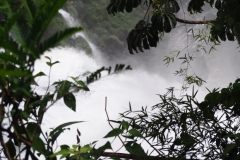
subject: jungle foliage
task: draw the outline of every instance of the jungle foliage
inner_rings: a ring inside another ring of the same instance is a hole
[[[37,160],[41,155],[46,159],[57,159],[53,147],[56,143],[57,139],[68,126],[74,124],[82,122],[80,121],[65,123],[44,133],[41,127],[45,112],[58,100],[62,99],[68,108],[76,112],[76,101],[73,92],[79,90],[89,90],[85,83],[76,77],[72,77],[72,81],[60,80],[50,85],[56,89],[50,90],[48,86],[45,94],[41,95],[34,92],[33,85],[37,85],[34,79],[41,76],[47,76],[42,72],[33,75],[34,65],[35,61],[46,51],[56,46],[62,40],[82,30],[82,27],[72,28],[68,28],[60,32],[57,32],[48,38],[43,40],[44,33],[58,11],[67,0],[63,0],[43,1],[37,5],[32,0],[23,0],[20,8],[14,10],[10,7],[10,3],[7,1],[1,1],[2,5],[1,8],[5,8],[3,11],[5,17],[4,22],[0,27],[0,47],[2,50],[0,56],[0,93],[1,97],[0,114],[0,136],[1,150],[0,159],[7,159],[11,160],[16,159],[30,159]],[[83,154],[91,151],[91,155],[96,157],[108,147],[108,143],[99,149],[94,149],[88,145],[81,147],[78,141],[71,149],[66,145],[62,145],[61,148],[64,152],[63,157],[69,158],[72,153],[71,159],[75,159]],[[51,69],[58,61],[54,62],[50,58],[46,56],[47,61],[46,63]],[[77,140],[79,140],[80,132],[77,130]],[[99,74],[102,70],[95,73],[91,75]],[[89,77],[90,80],[99,78]],[[85,157],[91,157],[87,155]]]
[[[60,151],[54,153],[56,143],[59,136],[71,125],[83,122],[81,121],[67,122],[45,132],[42,129],[42,124],[45,114],[58,100],[62,99],[67,107],[76,112],[76,99],[74,93],[81,90],[85,91],[89,91],[87,84],[94,82],[100,78],[103,71],[109,74],[131,69],[131,67],[118,63],[113,71],[110,67],[104,67],[88,75],[85,82],[76,77],[71,77],[72,81],[66,80],[60,80],[48,85],[45,94],[41,95],[35,92],[34,85],[38,85],[34,79],[43,76],[49,76],[42,72],[33,75],[35,61],[45,52],[58,45],[60,41],[82,30],[82,27],[68,28],[64,30],[56,33],[47,38],[43,38],[44,34],[60,8],[65,4],[66,0],[54,0],[50,2],[43,1],[37,5],[32,0],[23,0],[20,8],[13,10],[7,0],[3,2],[1,8],[7,8],[4,11],[5,19],[3,23],[0,27],[0,47],[2,50],[0,54],[0,94],[1,98],[0,111],[0,138],[1,148],[0,159],[7,159],[12,160],[16,159],[35,160],[42,158],[49,160],[55,160],[59,154],[62,158],[71,159],[80,159],[81,156],[84,159],[98,159],[106,149],[112,149],[109,142],[98,148],[94,147],[96,142],[83,146],[80,145],[80,139],[81,133],[77,129],[76,138],[76,144],[71,147],[64,144],[59,147]],[[47,60],[46,64],[51,69],[56,64],[61,62],[53,61],[49,56],[44,56]]]
[[[149,145],[148,153],[154,153],[159,157],[163,157],[171,159],[240,159],[240,141],[239,125],[240,105],[240,81],[238,78],[234,83],[230,83],[228,87],[220,89],[215,89],[209,92],[205,97],[204,101],[198,102],[196,98],[197,91],[192,90],[192,95],[184,95],[180,98],[175,97],[174,90],[170,90],[165,95],[159,95],[161,101],[150,109],[143,106],[141,110],[133,111],[130,104],[129,106],[129,110],[121,114],[122,121],[111,121],[119,124],[119,128],[114,129],[110,133],[119,130],[119,132],[111,136],[116,136],[121,135],[126,138],[126,145],[144,141],[148,143]],[[126,148],[129,152],[129,153],[147,158],[147,153],[143,152],[136,152],[130,151]]]
[[[216,41],[220,42],[220,40],[224,41],[227,39],[233,41],[236,37],[239,41],[239,25],[240,21],[239,16],[240,13],[238,9],[240,6],[240,2],[236,0],[190,0],[188,4],[187,11],[191,14],[201,13],[203,10],[203,6],[207,3],[209,3],[211,7],[215,7],[217,10],[217,18],[214,20],[192,21],[182,20],[176,17],[176,13],[178,13],[183,2],[175,0],[115,0],[111,0],[107,7],[108,13],[114,15],[117,13],[126,11],[128,12],[132,12],[133,8],[139,7],[143,3],[148,7],[144,19],[139,21],[134,29],[132,29],[127,38],[129,52],[133,55],[133,50],[138,52],[138,50],[143,52],[143,49],[150,49],[150,47],[156,47],[157,43],[165,33],[169,33],[173,29],[175,28],[178,22],[182,23],[197,24],[206,24],[208,23],[212,26],[210,30],[211,37],[210,38],[211,41]]]
[[[152,154],[160,158],[173,159],[239,159],[240,140],[239,133],[240,82],[238,78],[234,83],[230,83],[228,87],[221,89],[215,89],[209,92],[205,97],[204,101],[198,102],[196,98],[197,91],[192,90],[192,95],[183,95],[177,98],[174,93],[174,88],[169,88],[167,93],[163,95],[159,95],[160,99],[160,103],[155,105],[150,109],[143,106],[141,110],[133,111],[130,103],[129,110],[120,114],[123,120],[112,120],[111,122],[119,124],[119,128],[114,128],[109,134],[114,137],[119,136],[126,138],[124,145],[126,149],[129,153],[145,159],[153,158]],[[239,25],[240,21],[239,16],[239,1],[233,0],[191,0],[187,2],[187,10],[189,14],[195,14],[203,12],[203,6],[208,3],[212,7],[217,8],[217,18],[213,20],[192,21],[184,19],[179,19],[176,15],[182,6],[182,1],[170,0],[111,0],[106,9],[108,13],[114,15],[125,11],[130,13],[135,8],[139,7],[144,3],[148,8],[143,19],[139,21],[129,34],[127,39],[129,52],[133,55],[133,52],[143,51],[152,47],[156,47],[160,39],[167,33],[171,32],[179,23],[192,24],[207,24],[211,26],[209,31],[211,35],[207,38],[207,42],[212,42],[216,43],[228,40],[231,41],[238,40],[239,45]],[[145,152],[141,147],[144,141],[148,144],[150,149]],[[134,146],[135,149],[129,150],[127,146]],[[192,58],[187,58],[185,54],[185,62]]]
[[[105,53],[109,56],[113,56],[117,54],[121,54],[127,51],[126,36],[127,38],[128,33],[138,20],[142,18],[141,16],[144,10],[144,8],[137,9],[130,14],[122,13],[118,14],[114,17],[108,15],[106,11],[106,7],[108,3],[107,1],[96,1],[74,0],[72,4],[78,12],[78,17],[81,21],[81,24],[89,37],[94,43],[97,46]]]
[[[136,159],[196,159],[200,158],[209,159],[239,159],[240,151],[239,121],[240,107],[240,80],[238,79],[227,87],[222,89],[214,89],[207,94],[203,102],[198,102],[196,98],[197,92],[192,89],[192,95],[185,95],[180,98],[175,97],[173,88],[170,88],[166,94],[160,96],[160,103],[153,106],[151,110],[143,107],[140,111],[133,111],[129,103],[129,110],[121,114],[122,120],[109,121],[120,125],[107,133],[105,138],[121,136],[127,139],[122,143],[129,155],[104,152],[108,149],[112,149],[110,141],[98,148],[95,147],[96,142],[84,146],[80,146],[80,130],[76,134],[76,144],[71,147],[67,145],[61,145],[58,152],[54,152],[53,147],[58,138],[69,125],[78,123],[82,121],[69,122],[59,126],[44,134],[41,127],[44,115],[55,102],[62,98],[66,106],[71,110],[76,111],[76,103],[74,92],[81,90],[88,91],[87,85],[101,78],[101,72],[114,73],[132,68],[119,63],[114,69],[110,67],[104,67],[88,75],[86,82],[79,80],[79,77],[71,77],[73,81],[61,80],[52,84],[53,90],[47,89],[45,95],[38,95],[32,88],[35,83],[34,78],[41,76],[46,76],[43,72],[33,75],[35,61],[46,51],[58,45],[60,41],[82,30],[81,27],[70,28],[60,31],[45,39],[43,37],[45,32],[60,8],[65,4],[66,0],[39,1],[26,0],[18,1],[2,0],[1,5],[0,48],[4,50],[0,53],[0,93],[1,97],[0,112],[0,127],[1,159],[38,159],[42,155],[45,159],[54,160],[59,157],[67,159],[97,159],[102,156],[118,159],[125,157]],[[172,0],[153,0],[149,1],[133,0],[111,0],[107,8],[108,12],[112,14],[123,11],[132,12],[133,8],[144,2],[148,6],[147,13],[153,13],[151,22],[141,20],[136,27],[128,36],[129,50],[146,49],[157,46],[157,42],[165,32],[170,32],[180,20],[173,14],[178,12],[180,7],[178,1]],[[192,14],[202,11],[203,3],[209,3],[218,7],[218,19],[212,22],[211,35],[211,40],[224,40],[223,35],[230,40],[234,40],[234,36],[238,38],[236,26],[239,22],[238,12],[239,1],[234,0],[228,1],[212,0],[208,1],[198,0],[190,0],[188,10]],[[46,56],[47,64],[51,69],[57,62]],[[149,146],[149,150],[145,151],[141,144],[144,140]],[[79,4],[88,3],[93,5],[91,1],[82,0]],[[149,12],[151,8],[154,12]],[[112,35],[112,39],[117,38]]]

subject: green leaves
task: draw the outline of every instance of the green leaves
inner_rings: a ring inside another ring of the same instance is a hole
[[[57,97],[55,98],[59,99],[68,94],[69,94],[70,88],[72,84],[70,81],[64,80],[65,81],[54,82],[56,83],[52,84],[56,86],[57,93]]]
[[[51,48],[55,47],[59,42],[72,35],[83,30],[81,27],[77,27],[79,28],[70,28],[66,29],[63,31],[56,33],[52,36],[46,40],[44,42],[40,43],[40,51],[38,52],[42,53],[50,49]]]
[[[47,1],[44,1],[34,16],[31,28],[31,30],[28,37],[28,41],[30,44],[30,45],[32,44],[31,40],[38,43],[42,37],[43,34],[49,24],[53,18],[57,13],[58,11],[63,5],[66,1],[67,0],[52,0],[51,2]]]
[[[120,12],[124,12],[124,8],[127,12],[132,12],[132,9],[135,8],[140,5],[142,0],[111,0],[109,4],[106,9],[107,9],[108,13],[111,14],[115,15],[115,13]]]
[[[5,145],[6,145],[6,146],[8,149],[9,153],[12,159],[13,158],[16,156],[16,149],[12,141],[13,140],[8,140]]]
[[[133,128],[128,131],[128,132],[132,135],[136,137],[140,137],[143,138],[143,135],[137,130]]]
[[[78,88],[80,88],[86,91],[89,91],[89,89],[86,85],[82,80],[78,80],[78,78],[76,77],[71,77],[74,81],[77,86],[78,84]]]
[[[52,157],[56,157],[58,155],[62,155],[62,158],[68,156],[72,154],[73,155],[78,156],[84,153],[86,153],[92,150],[92,148],[88,145],[86,145],[80,148],[80,150],[78,150],[79,146],[77,145],[73,145],[72,148],[64,148],[62,149],[61,147],[61,150],[49,156]]]
[[[72,94],[74,93],[70,93],[66,95],[63,97],[64,102],[68,107],[74,111],[76,111],[76,100],[74,95]]]
[[[51,58],[47,56],[44,57],[46,58],[50,61],[45,63],[50,67],[51,67],[56,64],[61,62],[58,61],[52,62]]]
[[[60,125],[54,129],[50,132],[50,137],[52,138],[50,138],[48,143],[52,142],[50,143],[54,144],[56,140],[59,136],[65,129],[65,127],[69,126],[70,125],[83,122],[84,121],[74,121],[72,122],[68,122]]]
[[[122,131],[124,130],[122,130],[118,128],[111,130],[104,138],[114,137],[119,135],[124,132]]]
[[[74,92],[80,90],[90,91],[89,90],[89,89],[85,84],[83,81],[77,79],[77,77],[71,77],[74,81],[75,83],[65,80],[53,83],[53,85],[55,85],[56,90],[57,94],[56,98],[57,100],[63,97],[64,102],[71,110],[76,111],[76,99],[73,93]],[[49,64],[50,65],[54,63]]]
[[[42,155],[46,154],[47,151],[46,150],[45,145],[41,138],[37,136],[35,136],[33,141],[32,144],[32,148],[37,151],[41,154],[44,154]]]
[[[226,155],[227,154],[236,147],[236,144],[229,144],[225,147],[227,148],[224,148],[223,156],[224,155]]]
[[[145,157],[145,153],[139,144],[137,140],[142,139],[152,145],[150,152],[155,151],[158,153],[158,156],[174,157],[180,160],[184,155],[192,156],[192,158],[197,158],[197,156],[201,156],[205,159],[224,159],[229,157],[233,159],[237,159],[236,152],[237,154],[239,148],[237,144],[240,142],[240,137],[238,131],[239,127],[235,123],[240,114],[240,102],[239,98],[240,92],[240,81],[238,78],[234,83],[230,83],[228,87],[220,90],[216,89],[207,94],[203,102],[198,102],[195,98],[197,93],[193,90],[191,95],[186,94],[184,97],[176,98],[173,92],[173,90],[163,95],[160,95],[160,103],[159,103],[152,107],[151,114],[148,109],[141,108],[143,109],[135,111],[129,110],[121,114],[123,121],[110,121],[120,125],[119,128],[123,128],[124,132],[120,134],[126,138],[125,149],[131,154]],[[220,151],[219,154],[211,154],[218,151]],[[166,153],[159,152],[157,151],[166,151]]]
[[[130,154],[135,155],[139,157],[143,157],[147,156],[142,147],[140,147],[142,146],[134,142],[128,142],[125,146],[126,149]]]

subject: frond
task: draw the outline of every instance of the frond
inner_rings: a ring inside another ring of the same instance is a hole
[[[70,28],[66,29],[63,31],[55,33],[55,34],[40,44],[40,52],[39,52],[40,54],[51,48],[55,46],[62,40],[78,32],[84,30],[80,27],[76,28]]]
[[[36,43],[40,42],[42,36],[44,32],[53,18],[57,13],[58,11],[63,5],[67,0],[50,0],[52,1],[47,1],[41,5],[39,9],[38,9],[34,18],[32,26],[31,31],[27,39],[27,41],[30,45],[32,42],[36,42]]]

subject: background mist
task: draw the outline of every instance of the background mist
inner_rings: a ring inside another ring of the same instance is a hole
[[[88,41],[93,51],[93,57],[88,56],[82,51],[72,48],[56,48],[44,54],[48,56],[54,61],[61,61],[53,67],[50,76],[50,85],[55,81],[66,79],[70,80],[69,76],[78,76],[83,74],[88,71],[92,72],[106,65],[106,67],[121,63],[132,66],[133,71],[126,71],[116,74],[110,76],[106,76],[95,82],[89,85],[90,92],[80,92],[76,93],[77,111],[74,112],[66,107],[62,100],[58,102],[47,111],[43,124],[46,131],[65,122],[74,121],[87,121],[73,126],[70,131],[66,131],[60,136],[59,145],[64,143],[71,144],[76,144],[76,131],[77,127],[82,132],[81,140],[81,144],[86,144],[96,140],[101,140],[99,144],[104,143],[103,136],[105,136],[110,129],[105,112],[105,96],[108,100],[107,103],[108,113],[111,119],[118,119],[118,113],[126,111],[130,101],[133,109],[137,110],[144,106],[150,107],[159,102],[159,98],[156,94],[164,94],[167,87],[175,87],[177,90],[176,94],[180,96],[180,91],[183,81],[183,77],[174,76],[174,72],[181,67],[185,67],[181,60],[176,59],[173,64],[167,66],[163,60],[172,52],[178,50],[182,50],[181,55],[191,53],[195,58],[189,69],[189,74],[194,71],[198,76],[204,79],[207,83],[200,87],[194,87],[200,90],[198,97],[199,101],[203,100],[203,96],[207,93],[205,86],[211,90],[215,87],[225,87],[231,82],[240,76],[239,66],[240,62],[240,57],[236,42],[224,42],[215,48],[218,49],[209,55],[201,51],[192,53],[197,49],[196,44],[200,42],[194,42],[190,35],[187,35],[185,26],[179,26],[169,34],[166,34],[162,41],[160,41],[157,48],[153,48],[149,51],[132,55],[126,52],[120,55],[118,54],[113,58],[103,53],[88,39],[86,34],[82,33],[74,36],[76,37],[80,35],[85,37]],[[47,59],[43,56],[36,63],[35,72],[43,71],[47,75],[49,71],[49,67],[45,64]],[[34,91],[44,94],[48,84],[48,77],[42,77],[36,82],[40,85]],[[190,44],[188,51],[183,49]],[[116,142],[115,149],[121,146]],[[79,21],[71,24],[79,25]],[[194,28],[200,28],[204,26],[199,25]],[[74,20],[70,18],[65,20],[67,21]],[[62,12],[61,14],[67,14]]]

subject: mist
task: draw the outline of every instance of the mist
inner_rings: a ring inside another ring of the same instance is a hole
[[[133,70],[128,71],[124,71],[120,73],[108,76],[104,76],[99,80],[89,85],[90,92],[81,92],[75,93],[77,104],[77,111],[74,112],[66,107],[62,100],[55,104],[46,112],[43,123],[43,129],[49,132],[51,127],[56,127],[63,123],[73,121],[86,121],[76,125],[70,126],[71,130],[63,133],[58,141],[58,145],[65,144],[71,145],[77,143],[76,138],[76,129],[78,128],[82,134],[81,139],[81,145],[87,144],[96,140],[100,140],[99,146],[108,140],[102,138],[110,131],[105,110],[105,97],[107,97],[107,111],[111,119],[119,119],[119,113],[127,110],[130,102],[133,110],[137,110],[144,106],[152,106],[160,102],[158,94],[162,94],[166,93],[166,88],[172,87],[176,87],[176,95],[180,96],[182,86],[184,82],[183,78],[175,75],[173,73],[181,67],[187,67],[178,58],[188,53],[192,54],[195,58],[190,64],[188,74],[195,73],[207,82],[200,87],[194,86],[200,91],[198,97],[199,101],[203,100],[204,96],[207,92],[206,87],[211,90],[215,87],[227,87],[229,83],[234,81],[240,74],[239,68],[240,58],[238,46],[236,42],[222,42],[214,51],[209,54],[201,50],[196,52],[198,42],[193,41],[192,35],[186,33],[186,29],[193,26],[178,26],[169,34],[165,34],[164,38],[159,42],[158,47],[132,55],[126,52],[111,58],[103,53],[95,46],[84,32],[75,35],[76,38],[79,34],[87,39],[93,51],[93,57],[89,57],[82,51],[72,48],[56,48],[44,54],[40,60],[36,61],[35,68],[35,73],[42,71],[48,75],[50,69],[46,64],[47,59],[43,56],[49,56],[53,61],[59,61],[60,63],[53,66],[49,77],[42,77],[36,80],[39,85],[34,91],[40,94],[44,94],[49,83],[51,84],[55,81],[66,79],[70,80],[70,76],[77,76],[82,75],[87,71],[91,72],[95,71],[103,66],[113,66],[120,63],[132,66]],[[168,56],[173,54],[178,50],[182,51],[172,64],[165,65],[164,59]],[[113,146],[115,150],[121,146],[117,139]],[[201,28],[201,25],[196,25],[195,28]],[[189,45],[188,50],[183,48]],[[80,25],[78,22],[72,24]],[[61,11],[64,17],[65,12]],[[191,92],[191,85],[190,90],[185,93]],[[66,21],[69,19],[65,17]]]

